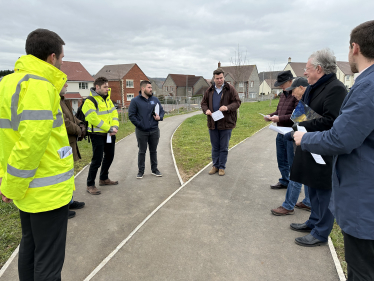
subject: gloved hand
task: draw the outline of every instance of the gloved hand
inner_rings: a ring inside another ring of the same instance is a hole
[[[284,135],[284,139],[286,139],[288,141],[294,141],[293,137],[294,133],[294,131],[287,133]]]
[[[81,135],[78,139],[78,141],[80,141],[84,139],[86,137],[87,133],[86,126],[82,123],[79,125],[81,129]]]

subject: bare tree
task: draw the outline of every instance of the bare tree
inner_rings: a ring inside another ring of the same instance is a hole
[[[240,50],[240,45],[238,44],[237,48],[235,51],[234,57],[230,57],[230,63],[234,66],[232,75],[233,74],[234,75],[235,83],[236,88],[240,91],[241,86],[241,84],[243,88],[243,92],[246,92],[246,96],[248,93],[248,84],[246,88],[245,86],[246,82],[249,77],[245,77],[244,73],[244,66],[249,64],[248,60],[247,59],[247,51],[244,52]]]

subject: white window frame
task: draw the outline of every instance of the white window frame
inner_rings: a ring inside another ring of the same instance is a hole
[[[252,89],[254,86],[254,81],[251,81],[250,86]]]
[[[86,82],[79,82],[79,89],[88,89],[88,83]]]
[[[244,88],[244,82],[239,82],[239,88]]]
[[[129,93],[126,95],[127,101],[131,101],[134,97],[134,94],[133,93]]]
[[[345,78],[346,81],[350,81],[350,75],[346,75]]]
[[[130,79],[126,79],[126,88],[134,88],[134,80]]]

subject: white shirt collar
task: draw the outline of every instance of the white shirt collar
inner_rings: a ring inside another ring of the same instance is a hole
[[[355,76],[357,77],[354,77],[354,81],[356,81],[356,80],[364,71],[368,69],[371,65],[369,66],[368,67],[364,69]]]

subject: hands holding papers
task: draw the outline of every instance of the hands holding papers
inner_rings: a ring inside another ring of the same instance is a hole
[[[224,118],[224,116],[222,112],[223,111],[218,110],[214,112],[211,114],[211,115],[214,121],[217,121],[223,118]]]
[[[297,145],[301,145],[302,136],[307,132],[305,128],[306,127],[301,126],[297,126],[298,130],[298,131],[294,133],[294,140],[296,144]],[[316,154],[312,153],[311,154],[312,156],[316,162],[316,163],[321,164],[326,164],[321,155]]]

